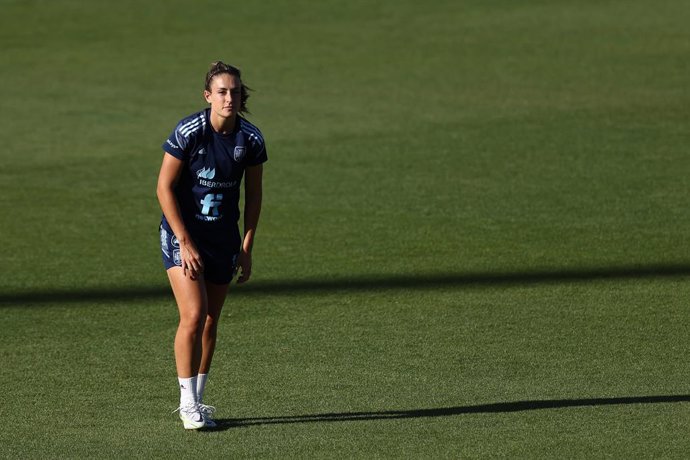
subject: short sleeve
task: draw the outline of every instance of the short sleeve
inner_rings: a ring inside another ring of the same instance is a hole
[[[255,166],[263,163],[268,160],[266,147],[262,134],[257,130],[256,134],[250,134],[249,142],[250,146],[249,153],[246,164],[248,166]]]
[[[163,150],[169,154],[180,160],[185,161],[190,157],[194,147],[193,139],[196,138],[198,133],[202,132],[206,124],[203,112],[188,117],[179,122],[171,134],[162,145]]]
[[[266,148],[264,144],[259,147],[255,147],[255,153],[248,157],[247,166],[255,166],[263,163],[268,161]]]

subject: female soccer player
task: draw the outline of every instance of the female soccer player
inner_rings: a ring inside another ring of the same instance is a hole
[[[179,311],[179,324],[175,338],[174,349],[180,392],[179,414],[185,429],[196,429],[216,426],[211,416],[215,408],[203,404],[202,399],[215,347],[218,322],[228,287],[236,272],[240,271],[238,283],[245,283],[251,277],[252,263],[251,254],[260,213],[262,197],[262,165],[268,158],[261,131],[241,115],[247,112],[248,88],[242,83],[240,69],[219,61],[212,63],[206,78],[204,96],[210,107],[181,120],[163,146],[164,153],[157,186],[157,194],[163,214],[160,230],[160,240],[163,260]],[[240,186],[243,176],[245,197],[244,216],[244,236],[238,230]]]

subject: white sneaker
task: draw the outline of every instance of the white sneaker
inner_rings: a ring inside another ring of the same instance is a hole
[[[191,402],[179,407],[174,412],[179,411],[179,416],[183,423],[184,428],[188,430],[195,430],[203,428],[207,426],[204,417],[201,412],[199,404],[195,402]]]
[[[216,422],[211,418],[216,410],[214,406],[206,405],[207,404],[198,403],[199,409],[205,423],[205,427],[210,428],[214,428],[217,426]]]

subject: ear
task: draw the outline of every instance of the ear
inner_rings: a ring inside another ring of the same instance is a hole
[[[211,100],[211,92],[204,90],[204,97],[207,102],[209,103],[213,102]]]

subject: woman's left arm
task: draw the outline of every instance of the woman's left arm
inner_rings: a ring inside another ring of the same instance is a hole
[[[251,255],[256,231],[260,215],[262,202],[262,186],[263,164],[258,165],[245,168],[245,195],[244,218],[244,236],[241,251],[238,258],[238,263],[241,273],[237,283],[244,283],[251,277],[252,260]]]

